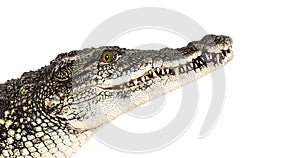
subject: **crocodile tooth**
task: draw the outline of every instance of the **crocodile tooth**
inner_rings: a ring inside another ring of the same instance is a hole
[[[180,73],[184,73],[185,71],[183,66],[180,66],[179,71]]]
[[[157,74],[154,70],[153,73],[153,77],[157,77]]]
[[[192,70],[193,68],[193,63],[189,63],[187,64],[188,70]]]
[[[209,55],[207,54],[205,54],[207,60],[208,58],[209,60]]]
[[[199,63],[202,64],[203,64],[203,63],[201,59],[199,59]]]
[[[160,68],[156,68],[157,74],[161,73],[160,72]]]
[[[145,82],[145,76],[142,76],[141,79],[142,82]]]
[[[153,72],[151,70],[147,72],[149,73],[146,75],[150,78],[154,77],[153,76]]]
[[[195,63],[193,62],[190,64],[193,69],[197,68],[196,67]]]
[[[137,81],[138,81],[138,85],[142,85],[144,83],[141,79],[140,77]]]
[[[194,70],[195,69],[197,68],[197,64],[194,62],[192,62],[192,66]]]
[[[223,64],[222,63],[222,59],[221,55],[222,54],[218,55],[219,61],[219,63]]]
[[[129,86],[134,86],[134,84],[131,80],[129,83],[128,81],[128,86],[131,87]]]
[[[189,71],[192,69],[188,63],[186,66],[186,69]]]
[[[145,80],[148,81],[151,79],[147,76],[145,76]]]
[[[164,69],[161,71],[161,75],[165,75],[165,69]]]
[[[137,79],[136,79],[133,81],[134,85],[137,85],[138,83]]]
[[[167,69],[169,68],[165,69],[166,74],[169,74],[169,69]]]

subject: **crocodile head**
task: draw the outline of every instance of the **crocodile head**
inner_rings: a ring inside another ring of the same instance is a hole
[[[94,129],[124,113],[138,106],[143,104],[199,78],[221,67],[233,58],[232,45],[232,39],[227,36],[206,35],[199,41],[195,41],[191,42],[185,47],[175,49],[165,48],[158,50],[144,50],[120,48],[116,46],[107,46],[96,48],[85,49],[80,51],[74,51],[58,57],[55,61],[57,61],[53,78],[59,82],[63,82],[70,81],[72,89],[70,93],[71,97],[71,101],[66,101],[64,105],[57,115],[66,120],[72,128],[81,129]]]

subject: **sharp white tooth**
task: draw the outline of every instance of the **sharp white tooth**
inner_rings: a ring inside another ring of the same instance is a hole
[[[209,55],[207,54],[206,53],[206,58],[209,59]]]
[[[192,67],[191,69],[189,62],[188,64],[187,62],[186,67],[188,71],[192,69]]]
[[[169,68],[165,69],[166,74],[169,74],[169,69],[167,69]]]
[[[186,65],[186,68],[189,72],[191,69],[192,68],[188,65]]]
[[[217,61],[219,64],[219,55],[217,55]]]
[[[133,82],[136,86],[138,83],[139,82],[135,79]]]
[[[160,73],[160,68],[156,68],[157,73]]]
[[[156,77],[157,75],[155,71],[153,71],[153,77]]]
[[[165,70],[162,70],[161,73],[163,75],[165,75]]]
[[[142,76],[141,78],[142,82],[145,82],[145,76]]]
[[[186,67],[184,66],[182,66],[183,70],[186,71],[187,71]]]
[[[147,76],[145,76],[145,80],[147,81],[151,79]]]

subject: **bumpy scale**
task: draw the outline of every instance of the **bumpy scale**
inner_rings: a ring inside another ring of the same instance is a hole
[[[192,41],[185,47],[175,49],[165,48],[158,50],[144,50],[120,48],[116,46],[106,46],[73,51],[61,54],[47,66],[35,71],[26,72],[18,79],[10,80],[0,86],[0,158],[9,157],[71,157],[92,135],[95,129],[114,119],[118,116],[130,110],[197,79],[221,67],[233,58],[232,45],[232,39],[227,36],[206,35],[199,41]]]

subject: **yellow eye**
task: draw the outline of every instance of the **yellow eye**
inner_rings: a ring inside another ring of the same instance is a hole
[[[101,56],[100,59],[100,61],[105,63],[109,63],[113,62],[114,58],[114,56],[112,52],[108,51],[104,51]]]

